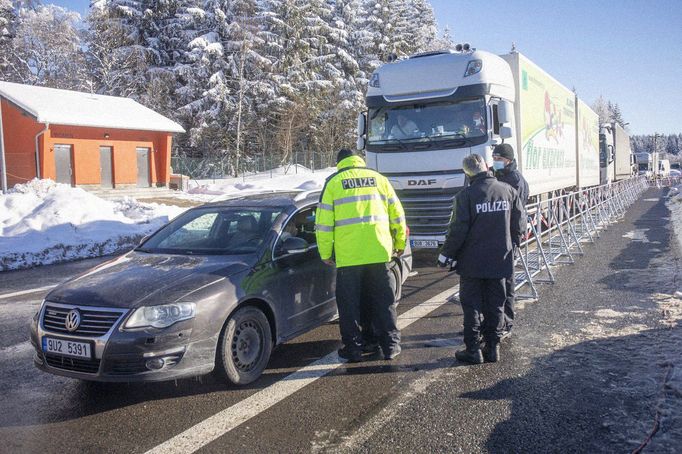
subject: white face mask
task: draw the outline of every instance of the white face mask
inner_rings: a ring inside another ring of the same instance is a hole
[[[501,170],[505,168],[505,164],[503,161],[499,161],[495,160],[494,162],[493,160],[493,168],[496,170]]]
[[[480,118],[474,118],[474,124],[477,128],[478,127],[482,125],[482,119]]]

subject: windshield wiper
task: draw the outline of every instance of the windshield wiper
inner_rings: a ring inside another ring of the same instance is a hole
[[[386,147],[386,146],[391,144],[392,143],[397,143],[399,149],[406,149],[407,147],[404,141],[400,139],[392,138],[391,139],[387,139],[375,142],[369,144],[382,146]]]

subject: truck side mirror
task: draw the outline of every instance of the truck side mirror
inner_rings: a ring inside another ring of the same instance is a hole
[[[512,119],[513,107],[508,101],[503,101],[498,104],[498,120],[500,124],[511,123]]]
[[[500,128],[499,134],[502,139],[508,139],[512,137],[512,128],[508,126],[504,126]]]
[[[358,113],[357,122],[357,139],[356,146],[357,150],[363,150],[365,147],[365,139],[367,123],[367,118],[365,112]]]
[[[358,114],[357,121],[357,136],[360,137],[364,136],[366,133],[366,128],[367,118],[365,113],[363,112],[362,112]]]

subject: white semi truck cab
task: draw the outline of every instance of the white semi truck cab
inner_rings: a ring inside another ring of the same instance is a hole
[[[379,171],[391,181],[405,209],[413,247],[434,248],[443,242],[449,226],[454,195],[464,187],[466,178],[462,168],[462,159],[473,152],[482,155],[491,166],[493,148],[505,140],[515,144],[514,104],[515,98],[515,83],[510,66],[503,58],[488,52],[469,49],[466,45],[462,50],[425,53],[379,67],[370,80],[366,98],[367,112],[358,117],[358,148],[365,149],[368,166]]]

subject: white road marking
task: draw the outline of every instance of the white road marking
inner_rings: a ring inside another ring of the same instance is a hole
[[[345,363],[340,361],[336,352],[332,352],[324,357],[304,367],[232,406],[221,411],[146,452],[146,454],[154,454],[187,453],[194,452],[201,448],[278,403],[301,389],[333,371]],[[450,298],[459,291],[459,284],[410,309],[398,317],[398,325],[401,330],[449,302]]]
[[[5,299],[24,295],[28,294],[37,293],[42,291],[49,290],[56,287],[58,284],[42,287],[25,290],[11,293],[0,294],[0,299]]]

